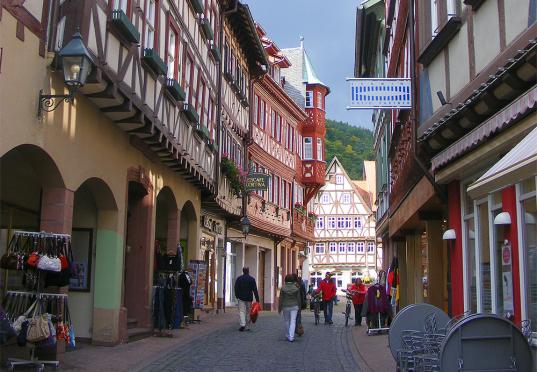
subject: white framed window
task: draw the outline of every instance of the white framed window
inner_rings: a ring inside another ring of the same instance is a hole
[[[351,253],[351,254],[355,253],[355,242],[348,242],[347,247],[347,253]]]
[[[331,254],[337,253],[337,244],[334,242],[330,242],[329,245],[329,250]]]
[[[315,253],[318,254],[324,254],[325,252],[325,244],[323,243],[316,243],[315,246]]]
[[[318,217],[316,221],[316,229],[324,229],[324,217]]]
[[[304,137],[304,145],[303,154],[304,152],[303,159],[306,160],[312,160],[313,158],[313,144],[312,137]]]
[[[335,229],[336,227],[336,217],[328,217],[328,223],[327,221],[328,228]]]
[[[373,242],[368,242],[367,247],[368,245],[368,250],[366,250],[370,253],[374,252],[375,248],[375,243]]]
[[[337,217],[337,228],[342,229],[344,224],[344,217]]]
[[[127,14],[128,4],[128,0],[114,0],[114,5],[113,9],[117,10],[121,10],[126,14]]]
[[[522,254],[524,269],[521,269],[527,273],[523,280],[526,295],[522,297],[523,316],[522,319],[531,321],[531,329],[533,333],[533,341],[537,340],[537,270],[534,269],[537,267],[537,192],[536,188],[537,178],[533,177],[522,181],[522,182],[516,185],[516,191],[518,202],[518,213],[520,220],[518,227],[518,234],[522,237],[520,247]]]
[[[177,57],[181,55],[179,50],[180,46],[178,34],[174,28],[170,26],[167,53],[167,78],[174,79],[180,83],[180,78],[181,74],[179,60]]]
[[[365,246],[364,242],[357,242],[357,251],[358,253],[362,253],[364,252],[364,248]]]
[[[155,21],[156,7],[155,0],[147,0],[146,16],[145,35],[145,48],[150,48],[150,49],[154,48],[155,36]]]
[[[314,107],[313,100],[313,91],[306,91],[305,107],[308,108],[312,108]]]
[[[344,176],[342,175],[336,175],[336,184],[340,185],[344,184]]]
[[[339,252],[340,254],[345,253],[346,253],[346,243],[344,242],[340,242],[339,245]]]
[[[324,193],[322,194],[321,195],[321,204],[329,204],[330,200],[329,195],[329,193]]]
[[[65,29],[66,16],[65,16],[61,18],[61,20],[57,23],[56,30],[56,38],[54,46],[54,51],[58,52],[62,49]]]
[[[351,196],[350,193],[343,193],[341,198],[341,202],[344,204],[350,204],[351,200]]]
[[[317,160],[322,161],[323,161],[323,143],[321,138],[317,138],[317,149],[316,147],[317,153]]]
[[[362,227],[363,225],[362,218],[360,217],[355,217],[354,220],[354,228],[357,229]]]
[[[438,4],[440,0],[432,0],[431,3],[431,29],[433,37],[437,35],[438,31],[439,24],[438,19]]]

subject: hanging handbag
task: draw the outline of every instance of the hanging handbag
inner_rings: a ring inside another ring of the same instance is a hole
[[[9,243],[6,251],[0,259],[0,268],[10,270],[17,270],[19,263],[19,259],[16,251],[20,242],[20,235],[15,233],[12,237]]]
[[[39,281],[39,274],[37,270],[33,268],[29,267],[25,270],[23,277],[22,283],[26,290],[31,291],[33,291],[37,289]]]
[[[41,347],[52,347],[56,345],[57,339],[56,334],[56,330],[52,322],[50,314],[45,314],[48,320],[49,335],[46,339],[39,343],[40,348]]]
[[[36,300],[35,305],[35,310],[33,316],[29,319],[27,337],[28,342],[34,343],[45,340],[50,336],[50,331],[48,322],[49,320],[48,315],[42,313],[42,305],[39,301],[41,300]]]
[[[65,307],[66,320],[68,323],[68,339],[67,341],[69,346],[74,348],[76,345],[75,334],[70,315],[69,309],[67,303]]]
[[[47,238],[45,244],[45,249],[46,253],[41,256],[36,267],[40,270],[44,271],[61,272],[61,262],[58,257],[54,255],[52,244],[53,244],[53,240]]]

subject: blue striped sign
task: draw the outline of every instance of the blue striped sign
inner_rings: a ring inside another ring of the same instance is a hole
[[[349,86],[350,102],[346,109],[372,109],[379,108],[394,109],[411,108],[412,103],[411,96],[411,81],[407,78],[348,78]]]

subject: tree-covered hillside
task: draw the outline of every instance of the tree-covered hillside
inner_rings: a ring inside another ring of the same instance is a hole
[[[347,123],[326,119],[326,157],[327,163],[331,161],[334,156],[337,156],[345,168],[347,172],[352,179],[362,179],[363,175],[363,160],[374,160],[373,141],[373,132],[368,129],[352,126]]]

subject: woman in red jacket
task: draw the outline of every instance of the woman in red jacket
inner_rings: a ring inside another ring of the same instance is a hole
[[[365,298],[366,293],[367,291],[365,286],[360,278],[356,278],[354,283],[349,289],[352,295],[352,300],[355,310],[355,325],[361,326],[362,320],[362,308]]]
[[[321,282],[319,286],[318,292],[322,292],[323,311],[324,313],[325,324],[333,324],[332,318],[333,310],[333,301],[336,296],[336,290],[337,292],[336,286],[334,282],[331,278],[331,273],[327,272],[324,279]]]

